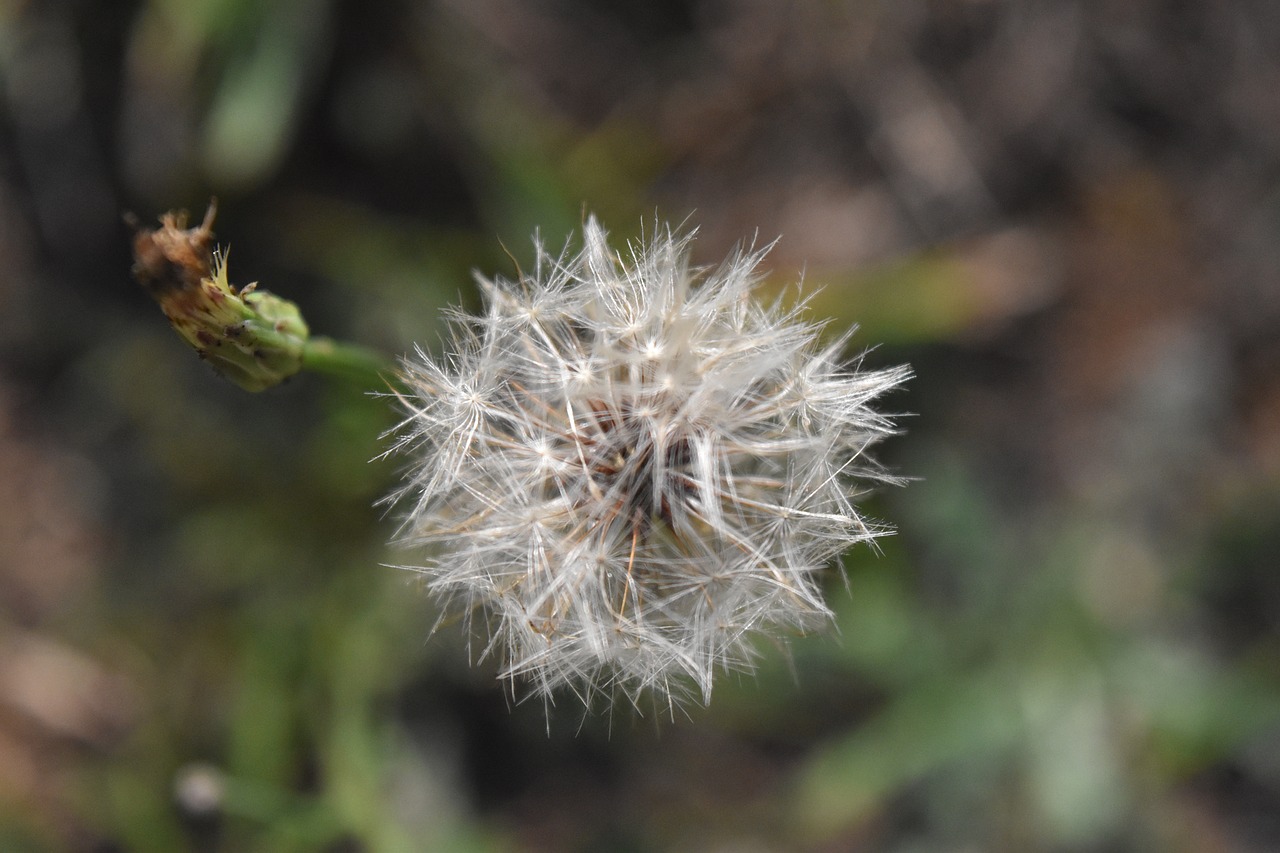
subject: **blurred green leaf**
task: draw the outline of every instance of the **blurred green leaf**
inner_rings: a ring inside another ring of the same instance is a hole
[[[917,778],[964,757],[1004,750],[1012,746],[1021,730],[1021,720],[1009,673],[991,672],[984,675],[938,679],[907,692],[854,731],[816,749],[801,773],[792,799],[798,830],[809,839],[825,839],[872,816],[885,805],[891,794]]]
[[[248,6],[254,14],[238,20],[229,45],[237,61],[227,63],[206,120],[203,161],[215,185],[242,188],[256,184],[278,166],[296,129],[301,102],[326,55],[331,0],[278,0],[272,3]]]

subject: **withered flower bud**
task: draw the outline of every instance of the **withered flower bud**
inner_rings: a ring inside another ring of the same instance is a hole
[[[251,284],[239,290],[227,280],[227,255],[214,248],[212,226],[216,211],[216,201],[211,201],[201,225],[188,229],[186,211],[170,212],[160,217],[160,229],[137,228],[133,243],[134,277],[157,301],[173,328],[217,372],[248,391],[260,391],[275,386],[301,370],[309,331],[296,305]]]

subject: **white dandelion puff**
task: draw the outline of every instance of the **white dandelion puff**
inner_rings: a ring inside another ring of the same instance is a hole
[[[849,547],[890,532],[860,515],[853,501],[870,483],[895,481],[868,456],[869,448],[894,430],[870,404],[909,377],[908,367],[864,372],[840,360],[846,339],[822,347],[818,326],[800,319],[797,308],[759,304],[752,296],[763,251],[739,251],[713,271],[689,268],[688,240],[665,229],[623,257],[614,253],[594,217],[586,222],[582,252],[551,256],[537,239],[536,269],[514,281],[479,278],[486,307],[479,317],[453,313],[447,354],[436,361],[419,349],[402,363],[404,420],[394,432],[392,452],[409,454],[414,462],[401,489],[391,497],[407,512],[397,540],[429,549],[424,573],[432,590],[487,634],[484,654],[501,654],[504,677],[524,677],[544,698],[566,685],[589,703],[596,694],[636,697],[648,689],[669,701],[694,693],[709,702],[715,672],[753,666],[756,636],[803,631],[831,620],[819,583],[830,560]]]

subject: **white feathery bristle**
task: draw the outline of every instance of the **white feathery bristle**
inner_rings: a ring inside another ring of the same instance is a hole
[[[867,449],[894,429],[870,404],[910,376],[908,367],[868,372],[841,364],[842,345],[820,346],[818,328],[778,305],[764,307],[751,296],[763,252],[737,252],[712,272],[689,269],[688,239],[665,229],[621,258],[609,248],[603,228],[591,217],[580,253],[552,256],[537,241],[537,268],[515,281],[480,279],[486,307],[480,316],[453,315],[449,352],[437,361],[418,350],[403,363],[405,418],[393,435],[393,451],[412,455],[412,468],[393,500],[407,511],[398,540],[430,549],[431,561],[421,568],[432,590],[489,633],[487,647],[504,655],[503,675],[527,679],[544,697],[566,685],[586,700],[623,694],[634,701],[647,689],[671,703],[693,692],[707,702],[716,670],[752,667],[755,636],[808,629],[830,621],[819,582],[831,559],[852,545],[890,532],[858,514],[851,499],[870,482],[896,482],[867,457]]]

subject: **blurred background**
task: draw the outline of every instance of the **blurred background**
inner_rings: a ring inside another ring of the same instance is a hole
[[[388,0],[118,0],[0,0],[0,851],[1266,851],[1280,848],[1280,7],[1267,0],[811,0]],[[803,279],[835,328],[857,323],[868,367],[911,362],[918,376],[885,405],[910,416],[880,455],[913,483],[875,496],[868,511],[900,528],[878,555],[859,549],[829,581],[838,630],[767,651],[757,675],[721,679],[711,706],[666,719],[518,702],[469,651],[456,625],[427,638],[437,612],[386,542],[395,522],[372,504],[395,483],[395,462],[371,461],[393,416],[383,399],[310,375],[254,397],[217,378],[188,352],[130,276],[128,210],[147,222],[171,207],[201,212],[214,194],[234,282],[256,281],[301,305],[313,329],[393,353],[438,344],[442,305],[476,305],[470,270],[508,274],[531,259],[534,228],[555,248],[596,211],[621,243],[656,217],[700,228],[694,258],[715,263],[741,239],[772,240],[770,289]]]

